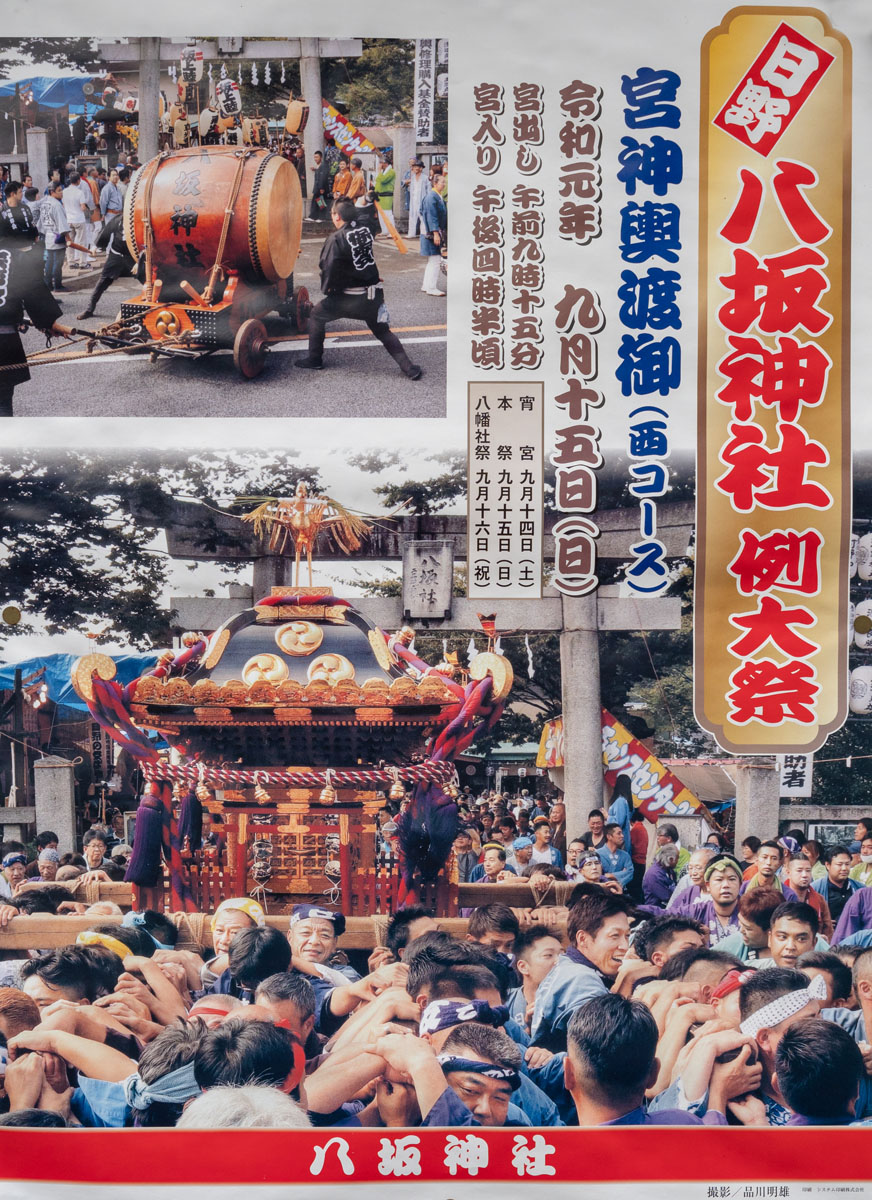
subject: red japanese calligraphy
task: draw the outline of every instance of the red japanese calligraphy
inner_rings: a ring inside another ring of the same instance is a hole
[[[765,430],[755,423],[734,423],[729,426],[730,438],[718,456],[729,469],[715,481],[715,487],[730,498],[732,507],[738,512],[749,512],[756,506],[772,509],[787,509],[799,507],[826,509],[833,504],[832,496],[826,488],[807,479],[808,467],[828,465],[829,454],[823,445],[810,437],[800,425],[778,423],[779,445],[774,448],[767,447]]]
[[[772,589],[794,591],[810,596],[820,592],[820,561],[824,539],[819,531],[810,528],[800,532],[794,529],[778,529],[763,535],[747,528],[741,531],[741,547],[727,569],[736,578],[738,591],[746,595],[766,592]]]
[[[825,394],[832,358],[814,342],[802,343],[789,336],[778,337],[778,350],[769,349],[758,338],[733,336],[726,339],[733,350],[718,363],[718,372],[730,381],[716,393],[716,398],[722,403],[733,407],[735,417],[742,422],[754,418],[754,400],[769,408],[777,408],[779,419],[790,422],[796,420],[803,405],[810,407],[820,404]]]
[[[761,211],[764,193],[764,185],[759,175],[749,168],[742,168],[739,172],[741,189],[732,213],[719,232],[720,237],[734,244],[744,244],[751,240]]]
[[[739,726],[754,721],[768,725],[779,725],[788,719],[804,724],[813,724],[816,719],[814,707],[816,695],[822,690],[815,680],[816,671],[812,665],[803,661],[775,662],[769,659],[745,662],[730,675],[731,690],[726,695],[731,708],[731,720]]]
[[[715,125],[745,146],[766,157],[786,131],[835,59],[831,54],[783,21],[754,61],[743,74],[730,96],[714,120]]]
[[[818,300],[829,288],[829,281],[821,269],[827,265],[827,257],[811,247],[798,247],[789,251],[761,259],[748,250],[734,250],[734,273],[719,277],[720,283],[734,295],[719,308],[718,315],[723,327],[734,333],[746,332],[754,323],[762,333],[790,333],[802,328],[815,337],[831,325],[832,316],[818,306]]]
[[[746,631],[727,647],[731,654],[744,659],[754,654],[769,641],[786,656],[796,658],[808,657],[820,649],[819,645],[803,637],[793,629],[794,624],[812,628],[816,623],[816,616],[803,606],[786,607],[780,599],[770,596],[763,596],[758,599],[758,606],[754,612],[730,615],[730,623]]]
[[[776,163],[779,172],[773,177],[772,185],[785,220],[801,242],[811,245],[818,244],[832,235],[832,227],[821,218],[811,205],[801,189],[817,185],[818,175],[814,169],[804,164],[790,160],[781,160]]]
[[[808,165],[787,159],[776,160],[776,171],[771,180],[777,203],[786,222],[798,241],[806,245],[817,245],[832,235],[832,227],[823,220],[813,207],[802,189],[818,185],[818,173]],[[740,192],[730,217],[719,232],[721,237],[734,244],[745,244],[753,237],[763,205],[765,185],[763,180],[755,171],[746,167],[739,171]]]

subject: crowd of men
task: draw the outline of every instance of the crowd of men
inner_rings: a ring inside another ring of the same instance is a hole
[[[367,175],[361,158],[327,157],[315,151],[313,165],[308,169],[312,175],[309,220],[326,221],[331,215],[337,201],[350,202],[358,210],[357,221],[366,224],[375,237],[397,239],[398,231],[394,221],[394,204],[397,176],[390,154],[380,157],[377,170]],[[431,296],[447,295],[442,286],[447,274],[448,223],[447,210],[448,186],[448,161],[433,162],[428,170],[423,161],[414,156],[400,182],[408,212],[407,237],[419,237],[419,252],[426,262],[420,290]]]
[[[109,171],[102,167],[92,168],[80,174],[72,162],[53,170],[47,186],[42,192],[33,186],[32,176],[26,174],[22,180],[3,180],[0,184],[0,239],[24,246],[33,243],[44,264],[43,275],[46,286],[55,293],[69,290],[63,283],[62,270],[83,270],[93,268],[104,251],[97,243],[103,226],[122,213],[124,197],[132,174],[140,166],[134,156],[131,161]]]
[[[872,1124],[872,907],[872,818],[857,821],[852,842],[823,847],[794,830],[771,840],[746,839],[735,855],[720,834],[688,849],[668,821],[653,827],[653,858],[626,785],[619,782],[609,808],[592,810],[584,836],[567,839],[564,804],[521,792],[513,802],[496,794],[463,798],[454,862],[462,878],[494,885],[493,902],[471,909],[462,936],[441,928],[439,919],[422,907],[408,906],[390,916],[382,943],[353,962],[339,947],[346,919],[325,906],[299,903],[287,918],[270,918],[252,897],[228,898],[213,915],[209,950],[179,940],[183,924],[155,911],[125,913],[105,900],[90,908],[69,889],[81,880],[106,878],[129,853],[120,819],[87,831],[82,856],[59,855],[56,836],[47,830],[30,850],[9,841],[1,847],[0,924],[19,930],[42,913],[88,915],[90,926],[54,950],[0,951],[0,1031],[3,1078],[1,1126],[361,1127],[695,1124],[769,1126]],[[538,875],[550,889],[557,878],[575,881],[566,907],[532,901],[522,908],[501,902],[501,886]],[[380,837],[389,849],[405,805],[391,803],[382,814]]]

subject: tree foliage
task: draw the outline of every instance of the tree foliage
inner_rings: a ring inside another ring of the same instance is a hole
[[[411,40],[364,38],[362,54],[355,58],[322,60],[322,89],[325,97],[350,116],[355,123],[366,125],[390,125],[411,121],[414,92],[415,41]],[[447,144],[447,100],[436,98],[434,102],[434,144]]]
[[[142,528],[130,518],[124,503],[128,486],[88,458],[70,453],[49,461],[26,454],[17,456],[16,464],[7,462],[0,478],[0,537],[5,595],[20,605],[26,618],[13,632],[31,632],[34,618],[39,618],[50,634],[107,622],[126,633],[135,644],[142,647],[165,632],[167,613],[158,606],[165,566],[161,558],[149,550],[154,531]]]
[[[17,627],[1,626],[3,636],[30,633],[39,623],[50,635],[78,629],[99,630],[97,641],[117,640],[145,648],[168,643],[171,617],[163,601],[170,563],[156,539],[174,498],[198,499],[218,511],[226,509],[228,496],[277,489],[290,495],[301,479],[314,491],[324,488],[318,469],[297,463],[293,454],[275,454],[266,465],[262,455],[240,456],[211,453],[176,458],[139,453],[126,461],[77,451],[45,456],[19,452],[0,456],[0,554],[5,600],[17,602],[25,616]],[[206,515],[198,534],[204,551],[219,546],[219,531]],[[226,566],[235,573],[237,562]]]
[[[322,60],[322,90],[325,97],[347,109],[353,120],[366,124],[390,124],[409,121],[412,115],[414,78],[415,43],[407,39],[363,39],[363,51],[361,56]]]
[[[240,94],[242,110],[246,116],[257,117],[265,117],[271,120],[283,120],[286,114],[288,103],[291,97],[300,97],[300,82],[298,62],[285,62],[286,81],[283,85],[280,81],[280,70],[273,64],[271,83],[267,84],[264,78],[264,63],[258,62],[258,84],[251,83],[251,62],[242,63]],[[238,78],[237,70],[230,72],[233,78]]]
[[[384,506],[390,510],[403,507],[407,514],[421,515],[440,511],[467,494],[467,458],[464,451],[443,451],[429,456],[429,460],[444,468],[439,474],[425,480],[405,480],[377,486],[374,490],[381,498]],[[387,455],[363,453],[350,458],[350,464],[370,473],[379,473],[388,466],[394,467],[400,474],[407,471],[400,454]]]
[[[813,803],[818,804],[857,804],[868,810],[861,814],[866,817],[872,807],[868,799],[872,793],[872,757],[870,753],[872,723],[866,718],[850,715],[844,726],[829,736],[823,749],[815,755],[813,774]]]
[[[96,41],[89,37],[70,38],[56,38],[30,37],[26,38],[0,38],[0,78],[7,78],[11,69],[32,62],[42,69],[49,65],[61,70],[83,70],[87,71],[99,69],[100,61],[96,51]]]

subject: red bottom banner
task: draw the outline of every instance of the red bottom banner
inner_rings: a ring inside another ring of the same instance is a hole
[[[870,1135],[867,1129],[822,1128],[709,1130],[630,1127],[617,1129],[461,1130],[281,1131],[216,1130],[212,1131],[137,1130],[3,1131],[0,1135],[0,1195],[5,1200],[45,1200],[47,1182],[57,1200],[142,1200],[141,1185],[149,1185],[149,1200],[169,1200],[180,1185],[187,1200],[228,1200],[245,1184],[247,1200],[297,1200],[317,1186],[319,1197],[348,1196],[354,1186],[354,1200],[384,1200],[384,1184],[415,1184],[415,1200],[454,1200],[459,1193],[474,1200],[524,1200],[531,1184],[546,1191],[545,1200],[578,1200],[578,1183],[585,1184],[585,1197],[621,1200],[808,1200],[844,1194],[845,1200],[872,1200],[870,1177]]]

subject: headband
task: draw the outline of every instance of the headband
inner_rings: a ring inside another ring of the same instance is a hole
[[[490,841],[482,845],[481,849],[482,853],[491,849],[502,851],[504,854],[506,851],[506,847],[502,843]]]
[[[259,903],[247,897],[225,899],[217,908],[211,922],[211,929],[214,930],[219,914],[230,911],[242,911],[259,927],[265,927],[265,912]]]
[[[125,914],[122,920],[122,926],[141,928],[151,939],[154,943],[156,948],[164,950],[173,950],[175,946],[160,942],[150,931],[146,925],[146,919],[143,913],[131,911]]]
[[[76,938],[76,945],[90,946],[99,945],[113,952],[123,960],[134,953],[131,949],[119,940],[108,934],[92,931],[81,931]]]
[[[26,865],[27,861],[26,855],[20,852],[12,852],[3,857],[1,867],[5,869],[19,863]]]
[[[132,1108],[142,1111],[154,1103],[184,1104],[187,1100],[199,1094],[201,1090],[194,1077],[194,1060],[191,1061],[161,1077],[152,1084],[145,1084],[138,1072],[123,1081],[126,1102]]]
[[[596,862],[602,865],[602,861],[599,855],[594,851],[590,851],[585,853],[581,860],[579,865],[582,866],[586,863],[592,862]]]
[[[786,993],[767,1004],[744,1020],[740,1026],[740,1031],[747,1036],[755,1036],[762,1029],[775,1027],[785,1020],[797,1014],[812,1001],[824,1001],[827,996],[827,984],[823,975],[817,975],[812,979],[807,987]]]
[[[437,1060],[441,1066],[444,1073],[455,1071],[471,1072],[495,1079],[508,1081],[512,1091],[518,1090],[521,1083],[519,1072],[513,1068],[504,1068],[492,1063],[487,1063],[476,1060],[467,1059],[449,1054],[437,1055]]]
[[[704,879],[708,880],[711,874],[716,870],[724,870],[729,869],[734,871],[738,876],[740,880],[743,878],[743,869],[737,860],[732,855],[724,853],[718,853],[710,862],[704,871]]]
[[[442,999],[431,1002],[424,1010],[419,1025],[419,1036],[452,1027],[465,1022],[474,1022],[498,1028],[506,1024],[510,1015],[507,1007],[503,1005],[492,1007],[487,1001],[474,999],[460,1001],[449,999]]]
[[[341,936],[345,929],[345,918],[343,914],[321,907],[304,904],[294,906],[289,924],[291,928],[301,921],[309,919],[321,919],[329,921],[333,924],[337,936]]]
[[[533,846],[533,840],[526,836],[521,836],[513,840],[512,848],[517,851],[517,850]]]
[[[741,970],[735,968],[728,971],[711,994],[711,999],[719,999],[724,998],[739,989],[742,985],[750,980],[756,973],[755,969]]]
[[[188,1011],[187,1015],[187,1019],[205,1016],[220,1016],[224,1019],[234,1015],[238,1015],[238,1010],[235,1008],[219,1008],[211,1007],[202,1000],[196,1002]]]

